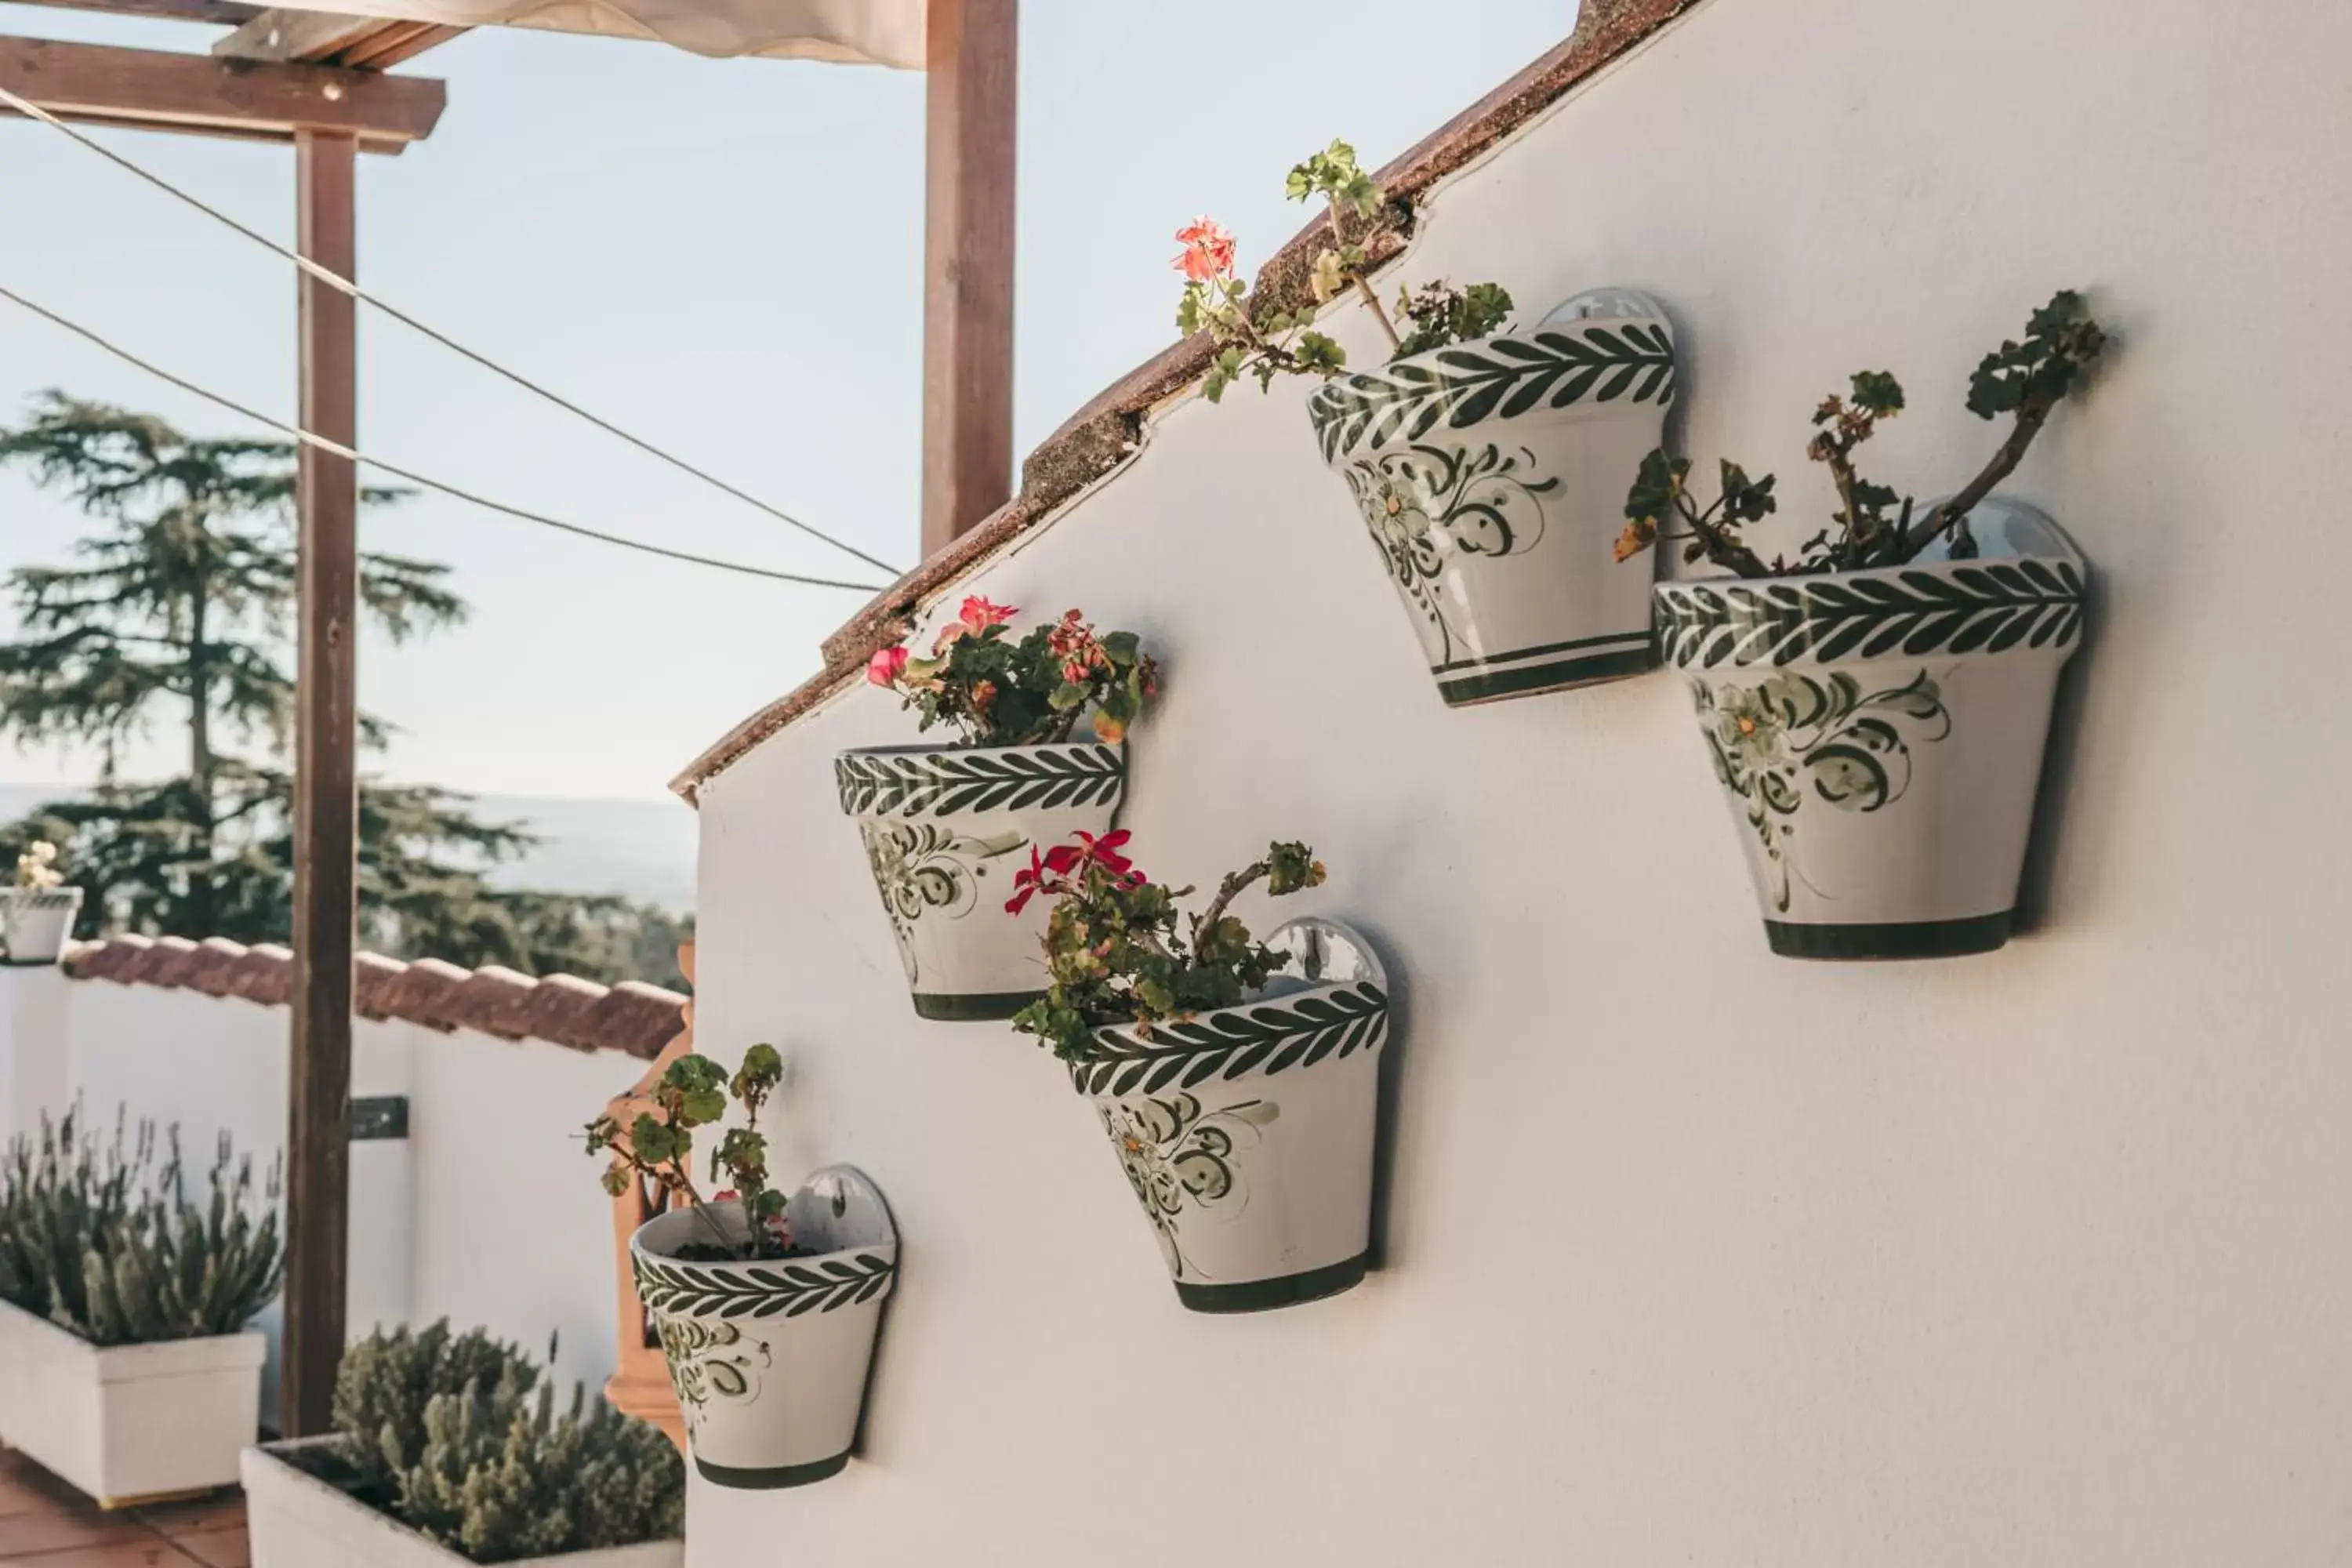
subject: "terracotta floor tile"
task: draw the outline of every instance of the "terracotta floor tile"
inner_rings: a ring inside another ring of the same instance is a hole
[[[174,1539],[185,1534],[215,1531],[226,1527],[242,1529],[247,1519],[242,1493],[231,1489],[208,1498],[167,1504],[139,1507],[131,1510],[155,1531]]]
[[[243,1525],[233,1528],[176,1538],[172,1543],[189,1558],[207,1568],[248,1568],[251,1561],[248,1536]],[[40,1568],[40,1561],[37,1559],[30,1568]]]
[[[149,1535],[142,1541],[74,1548],[21,1557],[0,1556],[0,1563],[12,1568],[194,1568],[193,1561],[169,1543]]]
[[[136,1521],[126,1518],[80,1517],[59,1509],[0,1519],[0,1563],[9,1563],[17,1558],[74,1547],[110,1545],[121,1542],[152,1541],[159,1539]]]
[[[249,1558],[242,1494],[233,1489],[189,1501],[109,1512],[17,1453],[0,1449],[0,1568],[247,1568]]]

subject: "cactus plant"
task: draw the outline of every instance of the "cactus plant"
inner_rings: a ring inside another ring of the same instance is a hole
[[[277,1295],[284,1271],[278,1205],[279,1173],[273,1166],[257,1205],[252,1159],[237,1157],[224,1133],[209,1176],[210,1201],[202,1207],[188,1201],[176,1127],[165,1133],[160,1164],[154,1124],[142,1121],[132,1132],[120,1115],[110,1143],[88,1129],[78,1108],[54,1125],[45,1116],[37,1149],[27,1137],[14,1140],[0,1176],[0,1297],[102,1347],[236,1333]]]
[[[457,1336],[445,1320],[421,1331],[381,1331],[349,1349],[339,1373],[332,1410],[350,1490],[433,1540],[484,1564],[677,1537],[683,1530],[683,1468],[676,1448],[654,1427],[623,1415],[574,1384],[569,1407],[559,1412],[553,1385],[521,1351],[478,1330]]]

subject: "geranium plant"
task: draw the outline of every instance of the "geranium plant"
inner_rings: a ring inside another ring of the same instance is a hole
[[[1260,880],[1277,897],[1321,884],[1326,869],[1302,842],[1273,842],[1264,857],[1223,879],[1209,904],[1185,926],[1178,902],[1195,890],[1152,883],[1124,851],[1130,835],[1120,831],[1098,836],[1083,833],[1041,855],[1033,847],[1030,866],[1018,871],[1007,910],[1017,914],[1038,894],[1055,899],[1045,942],[1051,984],[1047,994],[1013,1016],[1014,1028],[1036,1036],[1066,1062],[1086,1059],[1095,1028],[1103,1025],[1160,1022],[1245,1001],[1291,962],[1291,956],[1255,942],[1245,923],[1225,911],[1236,896]]]
[[[1888,372],[1858,372],[1847,395],[1828,395],[1813,413],[1808,457],[1827,466],[1840,502],[1829,526],[1804,542],[1795,562],[1779,555],[1769,563],[1741,539],[1741,528],[1778,510],[1774,476],[1751,480],[1740,466],[1727,459],[1720,464],[1720,494],[1702,508],[1685,486],[1690,462],[1654,448],[1644,458],[1626,501],[1627,522],[1614,551],[1621,563],[1643,552],[1662,538],[1682,543],[1686,563],[1704,559],[1748,578],[1807,575],[1905,564],[1942,538],[1956,559],[1978,553],[1965,524],[1969,512],[2016,468],[2050,416],[2101,354],[2107,338],[2074,291],[2062,291],[2031,315],[2022,342],[2009,341],[1982,359],[1971,377],[1966,406],[1983,420],[2011,416],[2009,433],[1981,470],[1955,494],[1917,517],[1916,499],[1861,477],[1853,463],[1853,451],[1906,407],[1903,388]]]
[[[1237,245],[1232,234],[1207,217],[1197,217],[1175,235],[1183,248],[1171,264],[1186,277],[1176,324],[1186,336],[1206,329],[1219,349],[1205,379],[1203,393],[1213,403],[1242,374],[1255,375],[1264,392],[1277,374],[1305,374],[1328,379],[1346,368],[1344,349],[1313,326],[1317,309],[1349,290],[1361,297],[1390,342],[1392,360],[1502,331],[1514,306],[1508,292],[1492,282],[1455,289],[1437,280],[1417,290],[1401,287],[1391,312],[1370,284],[1370,247],[1377,239],[1395,230],[1403,216],[1379,184],[1360,169],[1353,147],[1337,140],[1289,171],[1286,188],[1292,201],[1324,200],[1329,211],[1332,242],[1318,253],[1307,277],[1313,303],[1289,311],[1265,302],[1253,306],[1236,272]]]
[[[1021,611],[975,595],[965,598],[956,619],[939,631],[928,658],[916,658],[905,645],[877,650],[867,664],[868,682],[901,693],[904,706],[918,711],[922,731],[943,722],[960,729],[964,744],[1007,748],[1066,741],[1088,714],[1097,738],[1116,745],[1157,690],[1158,670],[1133,632],[1098,633],[1079,609],[1070,609],[1058,622],[1034,626],[1016,640],[1008,625]]]
[[[782,1080],[782,1058],[772,1045],[751,1046],[731,1080],[722,1066],[700,1054],[688,1054],[671,1063],[652,1091],[653,1108],[640,1111],[626,1127],[608,1111],[586,1125],[587,1152],[610,1155],[603,1184],[615,1197],[627,1191],[630,1182],[641,1178],[702,1215],[711,1243],[690,1249],[696,1261],[772,1259],[794,1256],[784,1194],[770,1186],[766,1139],[757,1129],[760,1111]],[[716,1184],[723,1173],[732,1185],[705,1200],[693,1177],[694,1131],[725,1120],[731,1100],[743,1112],[743,1124],[728,1129],[712,1152],[709,1179]],[[748,1239],[738,1244],[709,1212],[709,1204],[740,1200],[749,1225]]]
[[[17,858],[13,886],[17,889],[35,892],[48,891],[64,884],[64,874],[56,868],[59,851],[54,843],[44,840],[36,843]]]

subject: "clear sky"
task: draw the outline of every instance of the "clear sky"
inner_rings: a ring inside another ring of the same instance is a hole
[[[912,73],[767,61],[712,62],[653,45],[494,28],[465,36],[401,68],[446,79],[450,106],[433,139],[401,156],[361,161],[360,280],[440,329],[781,507],[902,566],[918,554],[923,80]],[[1287,165],[1336,135],[1354,141],[1370,166],[1399,153],[1570,33],[1576,0],[1465,0],[1434,12],[1421,0],[1026,0],[1022,52],[1015,445],[1024,454],[1087,398],[1172,339],[1174,228],[1202,211],[1235,228],[1249,272],[1305,217],[1280,195]],[[815,670],[817,643],[862,603],[860,595],[750,580],[608,549],[427,495],[363,521],[362,544],[449,562],[474,612],[467,626],[397,649],[363,645],[362,700],[403,730],[381,770],[397,778],[510,795],[650,799],[709,740]],[[0,120],[0,280],[190,378],[284,418],[294,411],[294,288],[290,267],[36,123]],[[856,578],[867,570],[362,310],[362,448],[554,516],[701,552]],[[236,434],[239,424],[0,301],[0,423],[48,386],[164,414],[194,432]],[[292,240],[291,153],[275,148],[134,132],[100,132],[111,145],[286,244]],[[63,561],[82,520],[13,475],[0,478],[0,567]],[[202,51],[218,30],[0,5],[0,32]],[[94,757],[0,747],[0,782],[71,783],[92,775]],[[126,759],[131,774],[167,765],[160,751]]]

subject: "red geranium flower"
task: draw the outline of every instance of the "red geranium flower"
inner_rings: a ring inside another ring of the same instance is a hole
[[[885,688],[895,688],[902,678],[910,657],[908,650],[903,645],[877,650],[870,659],[866,670],[866,678],[871,684]]]
[[[1023,911],[1034,895],[1042,891],[1061,891],[1057,879],[1067,876],[1080,862],[1080,851],[1069,845],[1057,846],[1042,856],[1033,842],[1030,867],[1016,870],[1014,880],[1015,895],[1004,905],[1008,913],[1017,915]]]
[[[1206,216],[1196,216],[1192,223],[1178,231],[1175,237],[1185,248],[1171,264],[1192,281],[1202,283],[1232,273],[1237,257],[1234,235]]]

